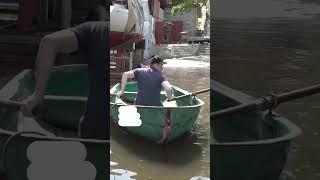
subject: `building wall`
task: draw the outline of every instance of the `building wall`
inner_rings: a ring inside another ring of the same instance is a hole
[[[160,16],[160,0],[153,0],[153,8],[154,6],[153,11],[153,17],[155,18],[155,22],[160,22],[161,21]]]
[[[165,21],[183,21],[183,31],[188,31],[189,33],[189,35],[193,36],[195,33],[197,29],[197,19],[196,8],[192,9],[188,12],[182,13],[180,13],[174,16],[171,15],[171,8],[165,8],[164,11],[164,15]]]
[[[101,2],[101,0],[72,0],[72,24],[74,25],[82,23],[86,21],[86,18],[90,10],[91,9],[95,7],[95,6]],[[110,14],[108,13],[107,13],[108,15]]]
[[[179,43],[179,42],[181,39],[181,32],[183,32],[183,21],[172,21],[173,25],[171,27],[171,37],[170,39],[171,43]]]
[[[161,7],[159,10],[159,17],[162,22],[164,19],[164,11]]]
[[[162,22],[156,22],[155,25],[155,43],[158,44],[162,44],[166,43],[164,41],[164,23]]]
[[[143,58],[146,59],[150,58],[153,54],[152,55],[153,51],[154,37],[155,24],[154,26],[154,19],[152,15],[151,17],[150,10],[148,4],[148,0],[143,0],[144,15],[145,21],[145,25],[148,25],[146,26],[145,27],[144,37],[145,39],[145,45],[144,54]]]

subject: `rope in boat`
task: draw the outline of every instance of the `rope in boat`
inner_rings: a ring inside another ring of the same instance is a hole
[[[171,131],[171,113],[170,109],[167,109],[166,115],[165,118],[164,126],[163,131],[162,139],[160,140],[160,144],[165,144],[167,141],[170,135]]]

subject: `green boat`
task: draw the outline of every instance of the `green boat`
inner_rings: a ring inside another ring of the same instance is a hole
[[[211,128],[213,129],[211,147],[212,156],[211,157],[211,175],[214,180],[227,180],[231,179],[244,180],[278,180],[286,161],[291,141],[301,133],[301,130],[287,119],[274,112],[264,112],[259,112],[235,114],[231,116],[222,117],[211,121]],[[226,86],[217,82],[211,82],[211,100],[215,103],[210,107],[212,112],[239,105],[253,102],[254,98]]]
[[[203,101],[195,97],[187,97],[185,98],[177,99],[172,105],[156,106],[146,106],[136,105],[136,111],[140,114],[141,126],[137,127],[124,127],[127,131],[131,133],[152,141],[162,143],[167,143],[178,138],[187,132],[191,130],[194,124],[198,117],[201,107],[204,103]],[[124,94],[122,98],[124,101],[120,103],[116,102],[119,100],[114,94],[120,91],[120,84],[116,84],[110,91],[110,105],[111,117],[114,122],[118,125],[119,117],[119,109],[121,106],[125,106],[129,105],[126,102],[134,102],[137,94],[137,82],[129,82],[126,86]],[[179,96],[188,94],[190,93],[180,88],[174,86],[174,96]],[[163,90],[161,93],[161,102],[165,101],[166,97],[165,93]]]
[[[53,149],[63,148],[62,144],[66,142],[75,144],[78,149],[82,149],[82,160],[90,164],[90,168],[94,170],[96,180],[105,180],[110,176],[107,172],[109,154],[108,150],[109,145],[108,141],[91,139],[79,139],[76,132],[79,120],[84,111],[88,89],[88,77],[86,65],[68,65],[64,66],[58,66],[53,68],[49,81],[45,99],[45,103],[48,108],[47,116],[41,119],[36,120],[23,117],[19,111],[6,108],[0,108],[0,157],[1,169],[8,180],[28,180],[28,174],[32,169],[30,156],[31,148],[36,146],[36,144],[43,144],[53,142],[58,146]],[[5,85],[0,91],[0,100],[13,100],[20,101],[31,95],[35,83],[34,78],[34,72],[29,69],[23,71]],[[48,149],[41,150],[42,159],[48,158],[58,152],[52,152]],[[53,164],[49,161],[44,165],[50,167],[54,172]],[[26,124],[32,125],[31,129],[25,128]],[[67,152],[68,148],[61,151]],[[77,154],[77,150],[73,154]]]

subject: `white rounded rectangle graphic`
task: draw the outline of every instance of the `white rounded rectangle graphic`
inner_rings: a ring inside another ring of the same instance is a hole
[[[86,147],[82,143],[74,141],[38,141],[30,144],[27,150],[27,157],[31,163],[27,170],[27,176],[29,180],[68,180],[72,179],[83,180],[94,180],[97,174],[97,170],[91,162],[86,161],[87,151]]]
[[[118,116],[119,120],[118,122],[119,126],[124,127],[137,127],[141,126],[142,122],[140,118],[140,114],[137,112],[137,108],[134,106],[120,106],[118,110],[119,114]]]

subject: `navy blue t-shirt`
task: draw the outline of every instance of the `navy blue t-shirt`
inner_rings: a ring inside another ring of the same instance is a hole
[[[76,35],[78,40],[78,44],[79,50],[85,57],[88,65],[89,83],[89,91],[85,114],[84,119],[80,126],[81,137],[84,138],[105,139],[109,139],[109,113],[108,109],[109,99],[109,95],[106,90],[109,85],[109,50],[109,23],[106,21],[91,21],[82,24],[71,29]]]
[[[139,105],[152,106],[162,106],[162,104],[160,100],[160,94],[162,87],[162,82],[166,80],[166,77],[160,72],[154,68],[139,68],[134,70],[133,70],[136,81],[137,79],[138,85],[138,92],[136,100],[135,104]]]

